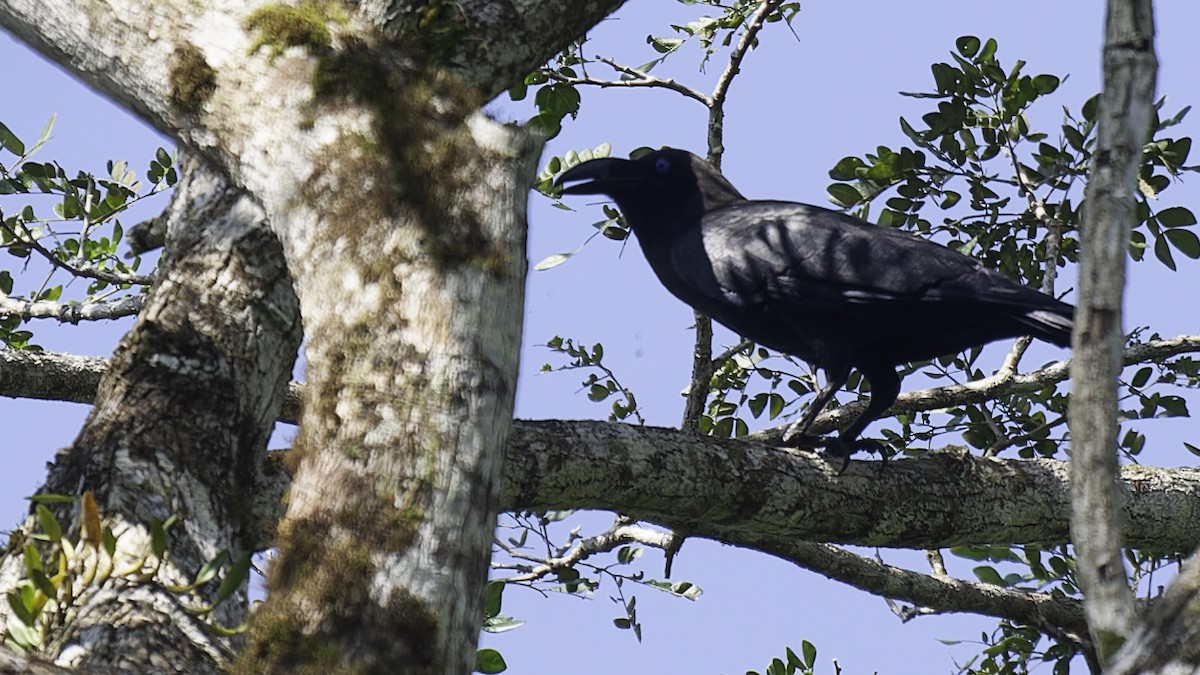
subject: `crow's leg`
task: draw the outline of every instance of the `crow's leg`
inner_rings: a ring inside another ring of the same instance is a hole
[[[826,381],[826,387],[818,393],[810,404],[802,418],[788,428],[784,434],[783,443],[789,443],[797,437],[806,433],[811,425],[833,397],[847,382],[850,370],[849,366],[840,366],[833,368],[825,369]]]
[[[871,394],[868,406],[851,425],[844,429],[836,439],[831,439],[825,443],[825,451],[832,463],[840,467],[838,473],[843,472],[847,468],[851,454],[858,450],[878,451],[882,456],[883,446],[879,441],[868,439],[858,439],[859,434],[872,422],[879,418],[896,400],[900,387],[900,380],[894,368],[885,366],[877,368],[859,368],[861,372],[871,385]]]

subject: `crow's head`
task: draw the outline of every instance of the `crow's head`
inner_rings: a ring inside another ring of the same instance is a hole
[[[557,178],[556,184],[563,185],[563,194],[605,194],[613,199],[636,232],[641,236],[652,228],[658,230],[669,225],[681,225],[696,222],[705,212],[744,198],[713,166],[687,151],[664,147],[633,160],[609,158],[591,160],[570,169]]]

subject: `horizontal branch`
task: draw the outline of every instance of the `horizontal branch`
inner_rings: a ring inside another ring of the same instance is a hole
[[[109,301],[74,303],[66,303],[51,301],[34,301],[15,299],[0,293],[0,316],[16,316],[24,320],[50,318],[61,322],[76,324],[82,321],[110,320],[138,314],[145,302],[145,295],[131,295]]]
[[[665,429],[599,421],[516,421],[508,446],[502,507],[506,510],[588,508],[617,511],[694,535],[709,536],[753,548],[764,535],[794,540],[922,549],[967,544],[1060,544],[1068,541],[1068,470],[1066,462],[1050,460],[1005,460],[978,457],[962,452],[934,452],[919,458],[890,461],[881,471],[877,462],[855,462],[839,477],[818,454],[776,447],[751,440],[716,439]],[[1200,471],[1129,466],[1122,468],[1122,505],[1128,525],[1126,540],[1134,548],[1166,552],[1190,553],[1200,542],[1192,514],[1200,512]],[[0,395],[90,403],[107,359],[0,350]],[[1166,357],[1200,341],[1191,337],[1156,342],[1128,351],[1127,358]],[[292,384],[283,417],[295,419],[299,385]]]
[[[878,462],[854,462],[840,477],[820,455],[751,442],[689,435],[674,430],[599,422],[549,420],[517,423],[509,442],[502,506],[506,509],[551,510],[578,508],[613,510],[677,530],[755,548],[758,537],[889,547],[938,548],[968,544],[1060,544],[1068,541],[1069,484],[1067,463],[1053,460],[1004,460],[983,458],[959,451],[929,453],[919,458],[892,461],[882,468]],[[1190,552],[1200,541],[1191,515],[1200,509],[1200,470],[1126,466],[1122,472],[1122,504],[1128,524],[1127,541],[1132,547],[1165,552]]]

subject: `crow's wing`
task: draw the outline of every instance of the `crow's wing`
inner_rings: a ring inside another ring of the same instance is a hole
[[[697,298],[688,302],[743,307],[766,304],[798,311],[838,311],[853,305],[859,313],[874,307],[889,312],[903,312],[906,306],[967,301],[1013,307],[1057,309],[1061,303],[983,267],[978,261],[940,245],[902,232],[871,225],[841,213],[809,205],[772,201],[745,201],[705,213],[701,225],[678,238],[671,250],[671,268]]]

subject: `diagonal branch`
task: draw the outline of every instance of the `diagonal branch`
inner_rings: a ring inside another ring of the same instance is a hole
[[[1004,369],[992,376],[967,383],[919,390],[900,395],[888,414],[934,410],[960,405],[978,403],[1006,395],[1029,393],[1065,381],[1070,378],[1072,359],[1066,359],[1026,373],[1009,375]],[[1182,354],[1200,352],[1200,335],[1183,335],[1170,338],[1131,345],[1125,349],[1121,361],[1123,366],[1152,362],[1160,362],[1170,357]],[[819,434],[843,426],[859,415],[866,406],[865,401],[854,401],[822,414],[812,425],[812,433]],[[771,443],[780,442],[786,426],[752,433],[749,437],[758,441]]]

